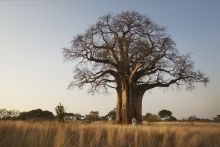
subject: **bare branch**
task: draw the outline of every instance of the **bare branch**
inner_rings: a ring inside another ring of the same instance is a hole
[[[64,48],[63,51],[64,57],[66,61],[73,61],[76,65],[74,72],[74,80],[70,83],[69,87],[77,86],[82,87],[88,83],[91,87],[90,92],[98,91],[100,89],[106,90],[109,88],[116,88],[113,83],[119,88],[123,81],[129,81],[130,84],[146,89],[146,90],[157,87],[167,87],[174,85],[181,88],[184,84],[188,88],[193,88],[195,83],[202,83],[206,84],[208,80],[207,76],[203,73],[195,70],[189,54],[183,55],[179,55],[174,42],[166,32],[166,29],[154,23],[146,16],[134,11],[126,11],[114,16],[109,14],[99,18],[99,20],[93,25],[92,25],[82,34],[77,35],[73,40],[71,48]]]

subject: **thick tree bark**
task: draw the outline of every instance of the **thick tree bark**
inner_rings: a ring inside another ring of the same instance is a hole
[[[117,89],[117,93],[116,108],[116,122],[117,124],[121,124],[122,122],[122,116],[121,111],[122,113],[121,109],[122,111],[122,92],[121,87],[117,87],[116,91]]]
[[[122,84],[122,111],[121,109],[122,113],[122,123],[125,124],[129,124],[131,123],[132,115],[132,91],[131,86],[130,86],[128,81],[126,80],[124,80]]]
[[[134,90],[133,93],[134,91],[133,102],[133,117],[136,118],[138,124],[142,124],[142,106],[143,92],[142,92],[138,90]]]

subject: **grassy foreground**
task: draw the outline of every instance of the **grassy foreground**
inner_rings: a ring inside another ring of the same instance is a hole
[[[0,121],[0,147],[106,147],[104,146],[111,147],[175,147],[220,147],[220,124],[216,123],[195,123],[177,122],[173,123],[169,122],[155,123],[145,124],[141,126],[122,126],[110,124],[103,123],[99,122],[90,124],[82,124],[79,122],[67,122],[63,123],[53,122],[37,122],[15,121]]]

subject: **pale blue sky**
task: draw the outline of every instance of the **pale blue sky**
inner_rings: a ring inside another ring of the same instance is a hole
[[[114,0],[110,2],[100,1],[11,1],[0,1],[0,108],[13,109],[17,109],[23,111],[39,108],[46,109],[54,112],[54,107],[61,101],[69,112],[76,112],[84,114],[92,110],[98,110],[101,114],[105,114],[115,106],[115,94],[114,90],[110,95],[98,95],[92,96],[87,93],[86,89],[80,91],[79,89],[67,90],[67,86],[72,77],[73,63],[64,63],[62,52],[62,48],[70,46],[70,42],[77,33],[83,33],[89,25],[95,23],[98,17],[110,12],[114,14],[126,10],[135,10],[147,15],[155,22],[163,26],[167,26],[167,31],[175,41],[180,52],[182,53],[191,52],[193,61],[195,61],[195,67],[206,73],[210,78],[211,81],[205,89],[202,85],[198,85],[196,90],[190,91],[170,89],[170,90],[157,89],[145,94],[143,102],[143,115],[147,112],[157,113],[161,109],[168,109],[172,111],[176,117],[180,118],[195,115],[199,117],[204,117],[213,118],[216,114],[220,114],[220,92],[219,88],[220,78],[220,47],[220,2],[214,0],[210,1],[201,1],[197,0],[191,1],[179,1],[169,0],[165,2],[161,1],[138,1],[134,2],[130,1],[118,1]]]

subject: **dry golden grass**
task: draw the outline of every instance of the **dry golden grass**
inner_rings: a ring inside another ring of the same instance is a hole
[[[63,123],[55,122],[44,122],[10,121],[0,121],[0,147],[106,147],[153,147],[220,147],[220,124],[216,123],[200,123],[178,122],[146,123],[141,126],[134,126],[136,127],[126,125],[122,126],[105,123],[82,124],[79,122],[67,122]]]

